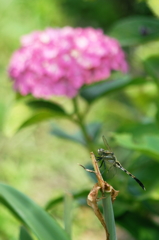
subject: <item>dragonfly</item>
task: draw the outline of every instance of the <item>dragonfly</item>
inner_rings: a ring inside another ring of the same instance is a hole
[[[107,150],[103,149],[102,148],[98,149],[98,156],[96,157],[97,161],[99,161],[101,163],[99,167],[100,169],[104,164],[104,168],[107,169],[108,169],[107,172],[109,175],[109,172],[112,168],[112,170],[116,168],[120,169],[125,172],[125,173],[131,177],[141,186],[143,190],[146,190],[144,186],[140,180],[135,177],[135,176],[125,169],[117,159],[114,153],[111,149],[105,137],[103,136],[102,136],[104,144]]]

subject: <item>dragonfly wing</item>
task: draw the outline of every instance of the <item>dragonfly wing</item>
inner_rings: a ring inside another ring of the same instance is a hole
[[[116,174],[117,169],[113,166],[111,166],[108,170],[107,172],[106,170],[106,175],[105,173],[106,179],[110,179],[114,177]]]
[[[110,151],[111,151],[111,149],[104,135],[102,136],[103,142],[106,148]]]
[[[109,163],[106,161],[104,163],[105,166],[104,175],[106,179],[110,179],[114,177],[116,173],[117,169],[114,165]]]

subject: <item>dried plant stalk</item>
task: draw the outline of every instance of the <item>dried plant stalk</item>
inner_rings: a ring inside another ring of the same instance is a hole
[[[91,207],[92,207],[93,210],[95,214],[96,215],[103,226],[105,230],[106,238],[106,240],[109,240],[109,233],[104,219],[103,216],[100,211],[97,204],[98,198],[98,193],[101,188],[98,184],[99,183],[96,183],[90,192],[87,198],[87,204]]]
[[[114,218],[113,210],[111,203],[112,205],[111,201],[114,202],[119,192],[120,191],[116,191],[113,187],[103,180],[102,176],[99,169],[98,164],[96,160],[95,156],[93,152],[89,153],[91,154],[92,163],[94,168],[94,171],[89,169],[86,169],[84,166],[80,165],[81,166],[87,171],[90,172],[95,173],[97,178],[97,182],[92,189],[88,195],[87,199],[87,203],[93,210],[95,214],[98,218],[104,228],[106,236],[106,240],[116,240],[116,234]],[[102,199],[103,204],[103,208],[104,218],[103,216],[98,207],[98,206],[97,202],[101,199]],[[99,190],[100,190],[102,194],[102,198],[98,199],[98,194]],[[111,197],[111,199],[110,201],[105,201],[105,199]],[[109,208],[109,212],[108,210]]]

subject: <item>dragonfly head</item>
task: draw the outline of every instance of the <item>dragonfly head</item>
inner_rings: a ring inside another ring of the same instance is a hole
[[[98,148],[98,154],[100,155],[104,155],[102,154],[106,151],[104,149],[100,148],[99,150]]]

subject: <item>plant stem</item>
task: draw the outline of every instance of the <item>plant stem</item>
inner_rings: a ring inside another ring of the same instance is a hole
[[[71,240],[72,220],[72,216],[73,202],[73,198],[71,194],[67,193],[66,194],[64,200],[64,220],[65,230],[68,235],[70,238]]]
[[[82,132],[88,148],[90,152],[94,150],[94,148],[93,144],[91,140],[91,138],[88,133],[85,125],[84,122],[82,115],[80,114],[77,100],[77,97],[75,97],[74,99],[73,97],[74,113],[76,114],[77,120],[76,122],[80,128]]]
[[[109,193],[104,193],[103,200],[102,198],[103,208],[103,213],[105,221],[109,234],[110,234],[109,239],[110,240],[117,240],[116,233],[115,223],[113,207],[112,205],[111,194]]]
[[[156,104],[157,109],[156,116],[156,121],[159,125],[159,99],[157,98],[155,102]],[[158,93],[159,95],[159,84],[158,79],[155,79],[154,77],[154,81],[156,85]]]

